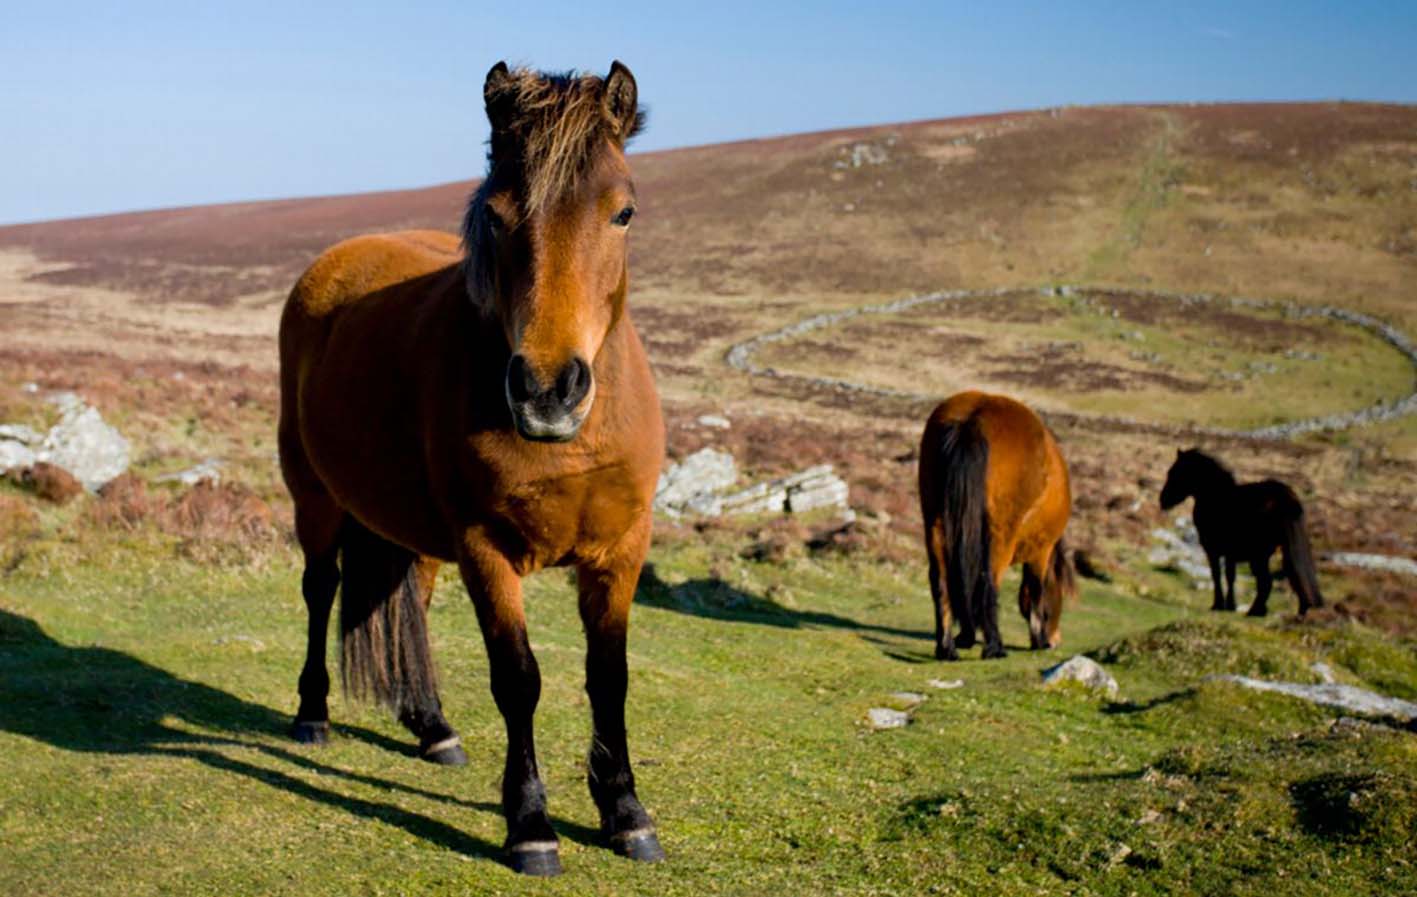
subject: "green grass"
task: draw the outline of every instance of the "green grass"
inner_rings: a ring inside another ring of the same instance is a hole
[[[629,720],[641,795],[658,820],[670,862],[639,868],[592,844],[595,813],[582,781],[589,712],[581,687],[582,643],[569,577],[554,570],[528,580],[528,611],[544,681],[537,740],[567,875],[548,883],[520,881],[495,860],[504,830],[496,805],[504,735],[488,692],[481,639],[460,586],[446,575],[432,617],[447,714],[461,730],[472,765],[450,771],[408,757],[404,732],[379,711],[334,699],[335,739],[326,749],[300,749],[283,737],[305,640],[295,557],[277,548],[256,565],[217,567],[187,563],[162,536],[76,537],[54,520],[0,583],[0,894],[579,894],[1351,894],[1413,891],[1417,738],[1391,729],[1331,729],[1331,711],[1202,679],[1220,671],[1305,679],[1311,661],[1325,658],[1344,680],[1410,696],[1417,692],[1417,648],[1366,631],[1213,617],[1175,583],[1143,596],[1091,583],[1063,620],[1066,651],[1027,653],[1024,624],[1011,609],[1004,613],[1005,661],[938,664],[930,656],[928,599],[917,567],[835,557],[768,565],[738,559],[732,534],[656,549],[633,620]],[[1107,661],[1123,687],[1118,701],[1038,686],[1038,669],[1083,650]],[[907,729],[871,734],[862,718],[899,689],[930,694]],[[931,690],[928,678],[964,679],[959,690]]]

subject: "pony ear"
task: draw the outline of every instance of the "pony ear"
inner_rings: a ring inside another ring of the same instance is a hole
[[[605,114],[615,126],[618,138],[622,143],[637,133],[643,122],[638,109],[637,86],[631,71],[616,59],[612,63],[604,84],[604,106]]]
[[[506,89],[512,79],[506,61],[499,61],[488,71],[484,84],[484,100],[486,112],[494,133],[506,130],[510,123],[514,110],[514,99]]]

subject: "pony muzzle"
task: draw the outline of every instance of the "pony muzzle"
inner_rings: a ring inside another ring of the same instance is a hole
[[[576,355],[550,377],[542,377],[522,354],[512,355],[507,367],[505,388],[508,405],[518,434],[527,440],[543,442],[564,442],[573,439],[578,433],[593,403],[595,387],[593,372],[585,360]]]

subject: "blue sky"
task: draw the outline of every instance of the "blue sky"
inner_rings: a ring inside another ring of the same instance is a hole
[[[54,2],[6,9],[0,43],[0,223],[186,204],[421,186],[480,175],[486,126],[480,106],[481,78],[498,58],[549,68],[605,70],[614,57],[632,67],[651,112],[651,127],[636,145],[644,150],[856,125],[1075,103],[1166,101],[1348,99],[1417,102],[1417,3],[1062,2],[827,2],[605,3],[528,0],[496,3],[244,3]]]

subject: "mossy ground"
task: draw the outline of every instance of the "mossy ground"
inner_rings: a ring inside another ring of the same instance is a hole
[[[594,845],[595,814],[582,781],[589,712],[581,687],[582,641],[568,575],[554,570],[528,580],[528,610],[545,686],[537,719],[539,750],[567,871],[563,879],[530,885],[495,861],[504,829],[496,805],[504,735],[486,687],[486,663],[473,616],[454,576],[445,575],[431,620],[449,718],[461,729],[472,764],[453,771],[416,762],[398,725],[377,710],[334,699],[335,737],[326,749],[298,748],[284,737],[305,640],[296,555],[280,546],[230,566],[193,564],[159,533],[79,534],[54,511],[0,584],[0,892],[39,894],[478,894],[485,893],[616,894],[1037,894],[1398,894],[1416,889],[1417,736],[1390,728],[1333,726],[1334,713],[1278,695],[1250,693],[1203,677],[1226,671],[1302,680],[1322,658],[1346,681],[1417,695],[1417,649],[1348,624],[1316,627],[1276,616],[1265,622],[1213,616],[1177,582],[1147,591],[1089,583],[1064,618],[1065,650],[1028,653],[1023,623],[1004,600],[1005,661],[940,664],[932,660],[927,595],[917,566],[823,555],[770,564],[741,559],[731,532],[655,548],[632,628],[629,722],[641,793],[659,821],[670,862],[639,868]],[[1039,687],[1038,670],[1077,651],[1107,660],[1123,686],[1118,701]],[[864,713],[901,689],[929,694],[907,729],[871,734]],[[963,679],[962,689],[932,690],[929,678]]]

